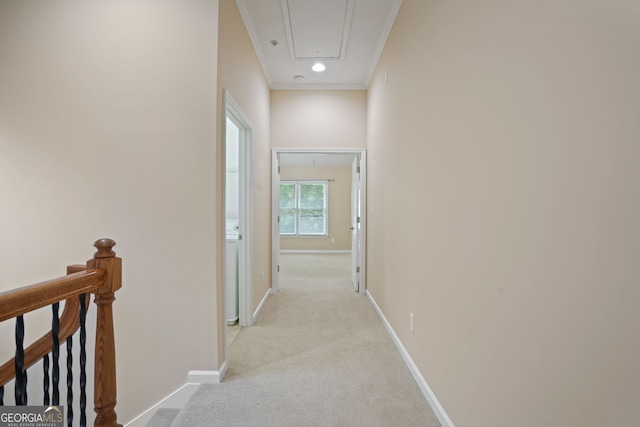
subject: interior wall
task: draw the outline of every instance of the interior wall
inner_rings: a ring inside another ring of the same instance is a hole
[[[280,180],[328,180],[328,236],[316,237],[306,237],[280,236],[280,250],[321,250],[325,251],[338,250],[351,250],[351,233],[349,229],[351,220],[351,167],[331,167],[312,166],[308,167],[280,167]]]
[[[271,189],[270,181],[271,171],[271,155],[269,142],[270,128],[270,90],[235,2],[231,0],[220,0],[220,8],[218,72],[218,108],[221,113],[218,116],[218,158],[222,159],[221,155],[224,145],[221,122],[225,117],[223,101],[223,89],[227,90],[253,124],[251,153],[252,159],[253,225],[253,308],[257,308],[271,286],[271,217]],[[221,335],[224,327],[222,292],[223,288],[222,271],[219,271],[217,283],[220,315],[218,321],[218,331]],[[222,198],[223,173],[218,173],[217,185],[220,196],[217,201],[220,218],[224,218]],[[219,341],[219,360],[222,360],[224,345]],[[218,243],[218,253],[221,255],[223,240]],[[218,223],[219,230],[223,230],[224,224]],[[221,159],[217,170],[222,171]]]
[[[640,343],[636,334],[640,319],[640,252],[640,167],[640,84],[640,3],[628,1],[523,1],[491,0],[479,2],[404,0],[368,91],[368,288],[456,427],[637,426],[637,403],[640,399]],[[415,314],[415,333],[409,332],[409,313]]]
[[[338,149],[351,148],[365,149],[366,144],[366,125],[367,121],[366,102],[366,91],[309,91],[280,90],[271,92],[271,148],[334,148]],[[265,178],[270,182],[270,176]]]
[[[67,264],[82,263],[94,254],[93,242],[102,236],[115,239],[117,255],[123,258],[123,288],[117,292],[114,307],[118,377],[118,420],[125,423],[184,384],[189,369],[215,370],[217,366],[215,270],[216,242],[215,182],[217,1],[152,2],[148,1],[89,2],[62,0],[54,2],[0,1],[0,185],[2,204],[0,211],[0,288],[8,289],[63,275]]]

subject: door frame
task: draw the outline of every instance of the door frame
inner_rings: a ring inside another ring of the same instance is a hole
[[[239,208],[239,233],[240,237],[238,243],[238,275],[239,291],[238,295],[239,315],[239,324],[244,327],[253,325],[252,309],[253,287],[252,279],[253,275],[252,260],[253,231],[252,227],[253,221],[252,190],[251,186],[252,166],[252,135],[253,125],[251,121],[231,95],[228,90],[224,88],[223,95],[223,101],[225,108],[225,113],[223,123],[223,136],[224,144],[226,148],[226,118],[230,118],[240,130],[239,145],[239,189],[240,193]],[[224,175],[226,179],[226,149],[222,156]],[[225,315],[224,319],[226,324],[226,306],[224,307]],[[222,210],[226,217],[226,207]],[[226,192],[226,180],[223,186]],[[224,236],[226,240],[226,224]],[[226,262],[222,262],[223,270]],[[223,197],[223,205],[225,202],[225,197]]]
[[[343,149],[303,148],[273,148],[272,151],[272,292],[276,293],[279,292],[280,283],[279,276],[279,260],[280,242],[278,218],[279,214],[279,188],[280,184],[279,167],[279,154],[350,154],[359,155],[360,161],[360,183],[359,192],[361,207],[361,227],[359,235],[359,241],[361,250],[358,254],[358,262],[360,267],[359,278],[359,288],[358,293],[362,295],[366,294],[366,205],[366,149],[351,149],[347,148]]]
[[[359,292],[360,288],[359,280],[360,276],[356,266],[360,265],[358,257],[362,250],[359,246],[360,245],[361,223],[361,215],[360,190],[361,173],[360,175],[361,163],[360,156],[354,156],[351,166],[351,187],[350,192],[351,208],[350,216],[351,246],[352,250],[351,259],[351,280],[355,291]],[[359,250],[354,251],[354,247]]]

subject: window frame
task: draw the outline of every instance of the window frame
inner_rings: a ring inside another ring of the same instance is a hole
[[[281,225],[283,216],[282,213],[283,207],[279,205],[279,214],[280,218],[279,235],[282,237],[300,237],[304,238],[325,237],[329,237],[329,220],[328,216],[329,212],[329,198],[328,191],[329,189],[328,180],[280,180],[280,189],[285,185],[294,185],[294,208],[285,208],[294,210],[294,233],[283,233]],[[304,209],[301,205],[301,185],[323,185],[323,225],[324,233],[304,233],[300,232],[301,213]],[[279,202],[282,203],[282,197]]]

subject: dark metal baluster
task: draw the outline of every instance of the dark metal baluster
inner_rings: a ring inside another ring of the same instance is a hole
[[[59,303],[54,303],[52,306],[53,313],[52,320],[52,360],[53,364],[52,369],[52,381],[53,385],[52,396],[52,405],[60,405],[59,398]]]
[[[80,381],[80,427],[86,427],[86,352],[86,294],[81,294],[80,297]]]
[[[73,342],[72,336],[69,336],[66,341],[67,355],[67,409],[67,423],[68,427],[72,427],[73,419],[73,376],[72,367],[73,369],[72,340]]]
[[[4,406],[4,385],[3,385],[1,386],[0,387],[0,406]]]
[[[43,390],[44,394],[43,405],[48,407],[50,404],[50,398],[49,389],[50,385],[49,370],[49,356],[47,353],[43,358],[43,371],[44,375],[43,382]]]
[[[14,362],[15,368],[15,405],[26,405],[27,401],[26,384],[26,373],[24,369],[24,320],[22,314],[16,318],[15,338],[16,344],[16,349]]]

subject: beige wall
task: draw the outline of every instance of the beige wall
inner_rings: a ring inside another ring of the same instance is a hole
[[[272,91],[271,98],[271,148],[365,148],[366,142],[366,91]]]
[[[6,289],[61,275],[67,264],[83,262],[95,252],[91,246],[98,237],[110,237],[117,241],[116,253],[123,258],[123,285],[114,304],[118,375],[118,420],[128,421],[185,383],[188,369],[217,369],[215,269],[215,185],[217,1],[189,1],[173,2],[127,1],[89,2],[60,0],[55,2],[0,1],[0,192],[2,199],[0,213],[0,287]]]
[[[445,409],[457,427],[636,426],[640,391],[639,288],[640,146],[640,55],[640,6],[632,1],[521,1],[493,0],[481,2],[405,0],[368,92],[368,290],[376,300]],[[415,333],[408,332],[409,313],[415,313]]]
[[[350,220],[351,212],[351,167],[329,167],[311,166],[309,167],[280,167],[280,180],[328,180],[328,237],[313,237],[309,238],[280,236],[280,250],[351,250]],[[335,242],[330,242],[332,237]]]
[[[223,184],[222,151],[224,145],[222,137],[222,128],[220,120],[224,119],[223,90],[227,89],[253,124],[252,145],[253,238],[253,308],[256,309],[270,287],[271,267],[271,186],[270,182],[271,170],[271,155],[269,143],[270,115],[269,111],[270,90],[234,0],[220,0],[220,21],[218,69],[218,152],[218,216],[221,220],[217,226],[219,230],[223,230],[224,211],[222,209]],[[218,297],[222,297],[222,273],[221,268],[218,272]],[[221,333],[224,326],[224,319],[220,313],[217,330]],[[224,349],[222,341],[218,341],[218,351],[221,356]],[[217,242],[220,254],[223,241]],[[222,310],[222,298],[218,309]]]

